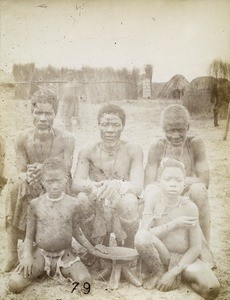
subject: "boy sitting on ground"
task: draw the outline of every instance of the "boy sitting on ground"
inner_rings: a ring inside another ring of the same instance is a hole
[[[162,162],[160,168],[160,177],[159,181],[160,193],[157,197],[153,197],[150,201],[145,203],[141,225],[135,237],[135,244],[136,248],[143,260],[150,268],[151,275],[143,286],[147,289],[157,289],[161,291],[167,291],[178,288],[181,278],[188,282],[194,290],[206,299],[215,299],[219,292],[219,283],[216,277],[207,264],[199,259],[202,250],[201,237],[201,230],[199,224],[198,210],[195,204],[187,197],[181,195],[185,185],[185,169],[183,163],[173,159],[165,158]]]
[[[92,279],[87,269],[73,251],[71,247],[72,237],[73,237],[92,254],[95,254],[95,248],[105,253],[106,251],[105,247],[100,245],[93,247],[89,241],[85,237],[78,224],[78,207],[77,200],[69,196],[64,193],[67,180],[66,166],[62,160],[58,158],[51,158],[44,161],[42,168],[42,181],[47,193],[37,198],[32,200],[28,206],[26,235],[23,253],[20,263],[15,272],[11,276],[9,280],[9,288],[11,292],[19,293],[35,279],[40,278],[45,272],[50,276],[59,279],[66,277],[83,285],[86,281],[91,285]],[[35,252],[32,248],[35,241],[36,247]]]

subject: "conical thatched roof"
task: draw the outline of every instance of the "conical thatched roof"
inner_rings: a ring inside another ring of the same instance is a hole
[[[212,88],[213,84],[215,84],[216,80],[214,77],[208,76],[200,76],[202,77],[198,77],[192,80],[190,84],[189,83],[188,91],[195,91],[204,90],[208,90]]]
[[[163,89],[161,94],[161,98],[180,98],[181,94],[182,94],[189,84],[188,80],[182,75],[176,74],[178,75],[174,75],[166,84]]]
[[[155,99],[160,98],[163,90],[164,88],[167,83],[165,82],[155,82],[153,83],[152,84],[152,98]]]

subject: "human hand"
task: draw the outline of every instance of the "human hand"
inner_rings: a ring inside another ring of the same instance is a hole
[[[26,257],[28,258],[23,258],[20,262],[15,271],[19,274],[22,272],[23,272],[23,277],[26,278],[30,276],[31,276],[32,272],[33,258],[31,257]]]
[[[109,199],[113,198],[114,194],[117,193],[117,183],[115,181],[111,180],[106,180],[101,182],[101,186],[97,188],[97,199]]]
[[[198,219],[196,217],[182,216],[180,217],[179,217],[173,220],[172,222],[175,228],[181,228],[186,229],[196,226]]]
[[[177,276],[178,275],[173,274],[173,273],[169,271],[163,274],[163,275],[158,281],[156,285],[156,288],[161,291],[164,292],[172,290],[177,288],[178,287]]]
[[[95,247],[95,250],[97,250],[101,252],[101,253],[108,254],[107,247],[101,244],[97,244]]]
[[[31,164],[27,166],[27,170],[26,174],[27,176],[27,180],[31,186],[32,185],[39,183],[40,181],[41,183],[41,174],[42,164],[36,163],[32,164]]]

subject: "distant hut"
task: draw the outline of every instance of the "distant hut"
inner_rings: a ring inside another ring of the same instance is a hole
[[[205,113],[209,114],[212,112],[211,97],[212,88],[216,81],[217,80],[213,77],[209,76],[201,76],[203,77],[198,77],[191,81],[191,82],[185,91],[185,92],[182,98],[183,103],[188,109],[191,113]]]
[[[176,74],[178,75],[174,75],[165,85],[160,95],[160,98],[171,99],[179,99],[183,96],[185,91],[189,84],[189,83],[186,78],[182,75]]]

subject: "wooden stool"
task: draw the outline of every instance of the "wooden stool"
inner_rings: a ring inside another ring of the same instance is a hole
[[[140,261],[138,252],[135,249],[123,247],[107,247],[107,249],[108,253],[106,254],[99,252],[101,251],[96,250],[96,256],[97,256],[104,259],[111,260],[112,260],[112,270],[111,272],[109,284],[112,289],[117,289],[119,285],[121,274],[122,273],[126,279],[127,280],[133,284],[137,286],[141,286],[142,282],[140,274],[138,274],[138,277],[132,273],[133,272],[129,269],[128,262],[130,262],[136,260],[138,260],[138,265],[137,269],[140,270],[140,265],[141,261]]]

